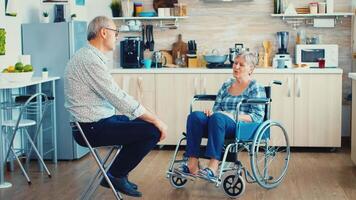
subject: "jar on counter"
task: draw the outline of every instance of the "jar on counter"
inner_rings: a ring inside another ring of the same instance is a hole
[[[309,3],[310,14],[317,14],[318,12],[318,2],[313,2]]]
[[[175,3],[174,6],[174,15],[177,16],[187,16],[187,4],[179,3]]]
[[[137,18],[139,15],[143,10],[143,4],[141,3],[136,3],[135,1],[134,6],[134,14]]]
[[[322,14],[326,13],[326,3],[324,2],[319,2],[318,5],[318,13]]]

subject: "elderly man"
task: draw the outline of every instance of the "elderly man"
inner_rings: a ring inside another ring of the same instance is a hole
[[[107,66],[107,59],[104,54],[114,50],[118,32],[113,21],[106,17],[100,16],[93,19],[89,24],[87,36],[88,44],[84,47],[76,52],[69,62],[66,69],[65,76],[65,95],[66,99],[65,106],[71,114],[81,125],[90,143],[94,146],[117,145],[122,145],[123,147],[119,155],[109,170],[108,175],[114,186],[118,191],[131,196],[139,197],[143,195],[137,189],[137,185],[128,181],[128,175],[158,142],[166,137],[167,131],[167,126],[153,114],[148,111],[138,102],[124,91],[120,89],[113,79]],[[85,146],[83,138],[78,135],[74,134],[74,137],[79,144]],[[105,187],[109,187],[105,180],[100,184]],[[115,109],[119,111],[122,115],[115,115]]]

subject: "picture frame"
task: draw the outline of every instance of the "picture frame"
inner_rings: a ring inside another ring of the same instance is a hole
[[[76,5],[83,6],[85,5],[85,0],[75,0]]]

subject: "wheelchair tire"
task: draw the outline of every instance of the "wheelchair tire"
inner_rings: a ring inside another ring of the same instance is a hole
[[[170,180],[171,185],[175,188],[178,189],[183,188],[187,182],[188,180],[185,178],[180,177],[175,175],[171,175]]]
[[[245,183],[242,177],[242,176],[234,174],[232,174],[227,176],[226,176],[224,180],[223,181],[222,187],[224,191],[229,197],[234,198],[240,197],[244,192],[245,190]],[[237,177],[236,183],[234,184],[236,177]]]
[[[250,152],[250,159],[253,175],[257,183],[262,187],[266,189],[271,189],[277,187],[283,180],[285,176],[287,171],[290,158],[290,148],[288,136],[286,131],[282,125],[276,121],[268,120],[261,124],[255,134],[253,142],[251,146]],[[273,126],[273,130],[271,129]]]

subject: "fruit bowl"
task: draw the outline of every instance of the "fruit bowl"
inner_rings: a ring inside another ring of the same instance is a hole
[[[6,73],[1,73],[1,79],[6,81],[9,82],[29,82],[31,79],[34,73],[33,71],[29,72],[22,72]]]

